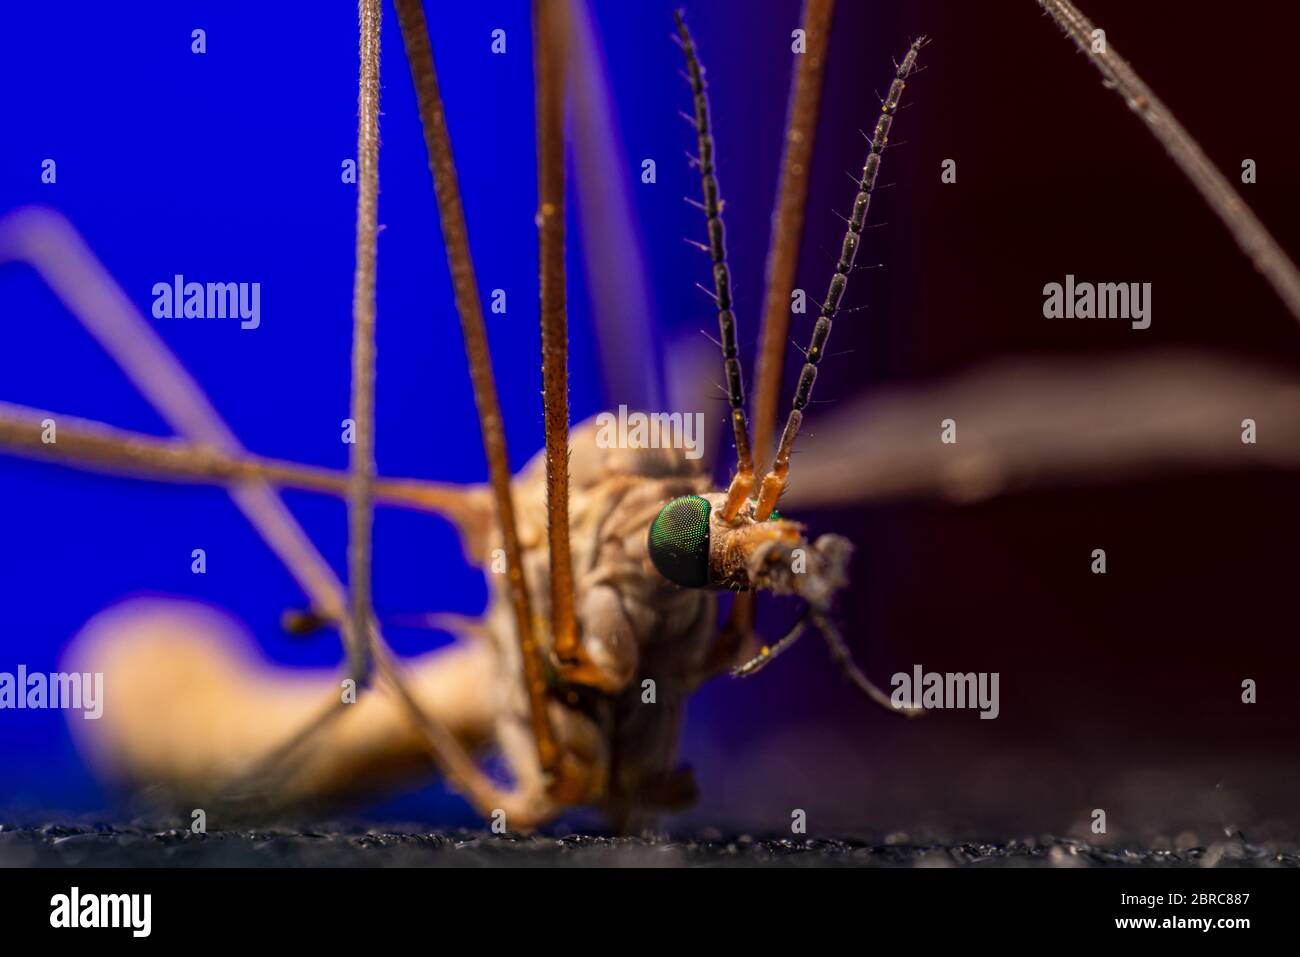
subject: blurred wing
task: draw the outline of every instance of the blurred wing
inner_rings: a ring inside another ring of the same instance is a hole
[[[124,292],[69,221],[58,211],[41,207],[26,207],[8,212],[0,221],[0,262],[26,261],[113,359],[164,420],[182,437],[237,458],[245,454],[235,435],[213,406],[200,386]],[[254,476],[248,481],[229,487],[229,495],[319,610],[336,618],[346,605],[342,583],[272,485]]]
[[[638,409],[661,409],[663,392],[643,248],[629,188],[629,177],[609,175],[609,171],[627,168],[609,88],[608,72],[588,4],[574,3],[571,21],[569,87],[572,109],[574,184],[579,230],[607,401],[612,405],[623,403]]]
[[[1254,468],[1300,469],[1300,376],[1257,364],[1177,351],[1092,360],[1030,359],[1001,360],[948,380],[924,386],[888,387],[856,401],[828,417],[803,437],[782,507],[793,509],[933,496],[961,505],[1032,487],[1121,483],[1152,475]],[[1256,422],[1257,443],[1243,442],[1244,419]],[[940,440],[947,420],[953,420],[955,444]]]

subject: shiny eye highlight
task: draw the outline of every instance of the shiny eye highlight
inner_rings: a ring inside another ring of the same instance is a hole
[[[666,579],[684,587],[702,588],[709,582],[710,525],[710,503],[701,496],[691,495],[672,499],[663,507],[650,526],[649,535],[649,554],[654,566]]]

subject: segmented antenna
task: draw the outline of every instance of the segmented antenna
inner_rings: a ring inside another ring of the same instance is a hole
[[[911,46],[898,67],[886,97],[872,137],[839,257],[807,349],[792,405],[772,468],[763,479],[754,516],[756,521],[768,520],[786,484],[791,453],[802,422],[803,411],[810,400],[819,362],[823,357],[834,319],[839,309],[859,246],[884,147],[908,77],[914,67],[919,51],[927,39],[920,36]]]
[[[676,38],[684,53],[694,102],[694,124],[697,134],[699,156],[695,160],[701,173],[703,202],[700,207],[705,213],[713,278],[727,393],[737,457],[737,466],[721,516],[726,521],[732,521],[753,489],[754,473],[745,407],[743,375],[738,353],[736,322],[732,306],[730,274],[726,259],[725,231],[721,215],[721,203],[714,161],[714,144],[711,130],[709,106],[702,68],[681,10],[673,12],[678,33]]]

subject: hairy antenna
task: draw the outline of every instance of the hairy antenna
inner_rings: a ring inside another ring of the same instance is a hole
[[[726,261],[725,232],[721,214],[722,207],[714,162],[714,148],[704,76],[691,35],[680,10],[674,12],[678,34],[676,38],[685,55],[695,112],[692,122],[697,133],[699,155],[694,161],[699,168],[702,182],[703,204],[698,204],[705,214],[709,244],[706,248],[712,260],[712,270],[730,413],[737,456],[737,466],[721,516],[726,521],[732,521],[753,490],[754,472],[745,407],[743,376],[738,353],[736,322],[732,306],[729,266]]]
[[[823,357],[834,319],[838,311],[860,243],[862,230],[869,207],[884,147],[908,77],[914,67],[919,51],[927,39],[920,36],[911,46],[899,65],[886,97],[872,137],[839,257],[815,326],[798,381],[791,411],[786,423],[772,468],[763,479],[755,512],[756,521],[767,521],[786,485],[791,453],[802,422],[803,410],[810,400],[819,362]]]

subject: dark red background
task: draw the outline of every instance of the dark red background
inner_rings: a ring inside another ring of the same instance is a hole
[[[904,725],[858,701],[811,640],[761,678],[709,693],[702,759],[707,821],[725,806],[766,822],[801,806],[839,827],[898,827],[945,832],[1083,832],[1091,808],[1106,808],[1111,836],[1168,837],[1190,829],[1205,841],[1226,825],[1255,834],[1294,831],[1300,819],[1296,684],[1300,503],[1294,476],[1191,477],[1118,488],[1023,495],[971,508],[909,506],[803,516],[817,529],[842,531],[858,544],[854,585],[842,603],[851,642],[878,682],[919,662],[929,670],[1001,672],[1001,716],[993,722],[954,712]],[[1008,353],[1080,354],[1186,345],[1300,368],[1300,329],[1138,119],[1033,2],[838,4],[799,284],[821,293],[833,261],[852,188],[842,171],[860,166],[862,105],[884,89],[889,67],[867,62],[888,36],[898,57],[915,34],[932,34],[885,157],[873,221],[860,261],[887,264],[852,283],[847,305],[870,305],[836,323],[833,345],[818,382],[820,399],[850,396],[860,382],[938,376]],[[1294,24],[1279,4],[1202,5],[1089,1],[1085,10],[1236,184],[1244,157],[1257,160],[1259,181],[1242,192],[1286,250],[1300,250],[1300,190],[1296,183]],[[1143,332],[1120,322],[1060,323],[1041,318],[1042,286],[1066,275],[1153,283],[1153,325]],[[958,184],[939,184],[940,161],[957,159]],[[1090,574],[1090,551],[1107,550],[1109,574]],[[1258,682],[1259,704],[1239,701],[1244,677]],[[755,718],[751,695],[766,705]]]

